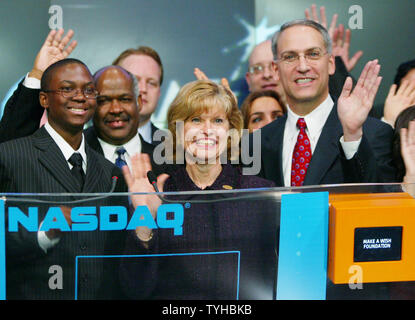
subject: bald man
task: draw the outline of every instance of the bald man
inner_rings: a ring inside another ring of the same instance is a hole
[[[262,42],[255,46],[250,56],[249,61],[249,66],[248,71],[245,76],[250,92],[253,92],[271,90],[276,91],[280,97],[284,98],[284,93],[281,86],[279,84],[276,79],[275,72],[272,67],[273,56],[271,48],[271,40],[267,40]]]

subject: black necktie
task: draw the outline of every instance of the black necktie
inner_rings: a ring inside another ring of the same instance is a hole
[[[82,156],[78,153],[73,153],[73,155],[69,158],[69,162],[73,167],[71,170],[72,175],[73,175],[78,182],[78,183],[80,187],[80,192],[82,189],[84,184],[85,176],[82,166]]]

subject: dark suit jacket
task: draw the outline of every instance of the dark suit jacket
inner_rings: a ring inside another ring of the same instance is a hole
[[[363,127],[363,137],[357,152],[352,159],[346,161],[339,139],[343,134],[341,124],[337,114],[337,105],[335,104],[323,128],[305,177],[304,185],[338,184],[345,183],[362,183],[393,182],[396,178],[396,173],[392,163],[392,155],[391,148],[393,132],[390,126],[376,119],[368,118]],[[283,138],[287,114],[261,129],[261,169],[260,176],[275,182],[277,186],[284,186],[283,167],[282,160]]]
[[[154,133],[159,130],[162,130],[157,127],[151,122],[151,133],[152,137],[154,137]],[[160,145],[159,144],[163,141],[158,141],[152,140],[152,143],[150,143],[154,146]]]
[[[27,136],[34,133],[39,128],[39,124],[45,109],[39,104],[39,94],[40,90],[36,89],[30,89],[24,86],[22,80],[13,94],[9,99],[5,105],[2,118],[0,122],[0,142],[10,141],[9,140]]]
[[[75,280],[76,257],[120,253],[124,242],[125,231],[108,231],[70,232],[64,233],[59,242],[45,254],[38,245],[37,232],[29,232],[20,226],[19,232],[6,232],[7,292],[7,299],[75,299],[75,282],[77,286],[77,299],[94,299],[114,297],[107,294],[112,293],[117,297],[116,265],[114,261],[90,259],[80,259],[78,266],[78,274]],[[76,182],[70,171],[62,152],[43,127],[30,136],[0,144],[0,193],[78,193]],[[82,191],[86,193],[109,193],[113,187],[113,177],[118,176],[114,192],[126,192],[127,188],[120,170],[107,160],[93,150],[86,144],[87,164],[85,183]],[[51,196],[42,197],[26,196],[32,198],[55,202],[54,204],[25,203],[17,196],[10,196],[7,201],[7,206],[19,206],[26,213],[29,206],[39,207],[39,224],[43,221],[47,210],[51,206],[58,206],[56,202],[74,200],[74,196]],[[127,197],[114,196],[78,204],[61,204],[69,207],[76,206],[118,205],[128,206]],[[52,265],[59,265],[63,272],[63,289],[51,290],[48,285],[49,278],[53,275],[47,272]],[[101,289],[109,284],[113,291]],[[11,198],[17,198],[14,202]]]

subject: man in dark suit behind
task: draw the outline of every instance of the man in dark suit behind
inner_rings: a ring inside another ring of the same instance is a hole
[[[126,192],[127,188],[120,169],[90,148],[83,137],[83,126],[94,115],[97,93],[93,79],[87,67],[80,60],[64,59],[53,64],[43,73],[41,82],[40,103],[48,112],[48,122],[32,135],[0,144],[0,193],[89,193]],[[75,256],[108,254],[120,252],[124,242],[124,232],[72,232],[64,233],[57,229],[34,232],[28,232],[21,226],[18,232],[6,232],[7,299],[71,299],[75,297],[89,299],[108,298],[108,291],[102,290],[102,286],[108,281],[116,279],[117,268],[112,263],[106,264],[91,259],[82,265],[75,280]],[[53,289],[48,286],[50,276],[49,267],[58,265],[62,269],[63,285],[62,289]],[[47,201],[54,201],[54,206],[60,206],[68,225],[72,225],[69,205],[66,201],[76,198],[62,197],[41,198]],[[116,201],[112,196],[99,201],[73,205],[108,205]],[[44,221],[48,204],[39,205],[39,225]],[[119,205],[129,206],[125,198],[115,202]],[[71,160],[74,154],[80,155],[80,162],[76,163]],[[23,209],[28,207],[17,200],[17,205]],[[117,296],[117,288],[113,287],[113,295]],[[9,207],[14,202],[7,201]]]
[[[297,20],[283,25],[273,38],[274,67],[278,78],[284,89],[289,107],[287,114],[261,129],[261,170],[260,175],[275,182],[279,186],[295,186],[329,184],[395,181],[395,170],[392,165],[391,146],[393,132],[389,126],[375,119],[367,118],[381,79],[378,75],[380,67],[375,60],[367,63],[354,89],[352,91],[352,79],[348,77],[338,100],[335,104],[329,94],[328,78],[335,70],[334,58],[331,53],[331,41],[326,29],[316,22],[308,20]],[[310,147],[307,153],[308,159],[302,164],[304,157],[296,158],[298,148],[303,148],[303,143]],[[299,124],[305,124],[305,130],[300,133]]]

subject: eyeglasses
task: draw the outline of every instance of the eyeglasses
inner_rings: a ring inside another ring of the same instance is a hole
[[[307,50],[304,54],[300,54],[295,52],[289,52],[283,53],[279,59],[281,61],[285,63],[290,64],[297,63],[299,60],[301,56],[303,56],[307,62],[312,63],[317,61],[327,54],[327,52],[322,52],[320,49],[316,48],[315,49]]]
[[[58,93],[65,98],[72,98],[74,97],[79,93],[77,92],[81,91],[85,98],[91,99],[95,99],[98,95],[98,91],[93,88],[89,87],[88,87],[81,89],[77,89],[70,87],[65,87],[55,90],[41,90],[44,92]]]
[[[248,72],[249,70],[249,73],[257,75],[262,74],[264,73],[266,69],[271,72],[273,72],[272,63],[269,63],[269,64],[265,66],[261,64],[254,65],[249,67]]]

